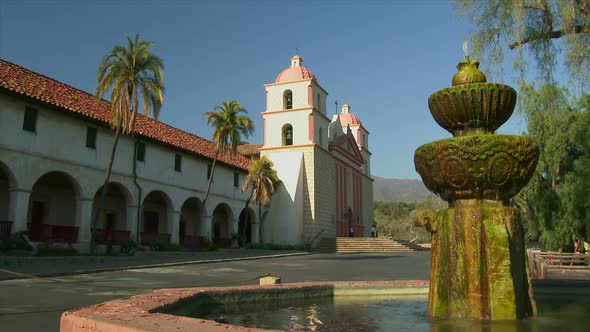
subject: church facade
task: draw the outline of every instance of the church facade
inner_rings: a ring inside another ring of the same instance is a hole
[[[341,113],[328,117],[326,103],[328,93],[320,84],[315,75],[302,65],[303,59],[296,55],[291,60],[291,65],[280,73],[274,83],[266,84],[266,110],[262,113],[264,121],[264,141],[259,154],[272,160],[282,183],[273,197],[268,215],[272,223],[263,224],[263,239],[267,238],[280,243],[302,243],[313,244],[323,237],[350,236],[368,236],[373,222],[373,181],[370,176],[370,153],[368,143],[368,132],[347,104],[343,105]]]
[[[266,85],[266,109],[262,114],[264,121],[264,143],[248,153],[266,156],[273,161],[281,182],[270,204],[261,208],[262,216],[257,216],[258,206],[251,204],[246,206],[247,194],[240,190],[251,161],[245,154],[221,156],[215,174],[212,190],[207,202],[203,203],[214,152],[213,142],[139,115],[134,135],[121,137],[114,165],[105,211],[99,220],[95,234],[91,233],[91,218],[101,193],[105,167],[113,137],[109,124],[110,104],[85,92],[4,60],[0,60],[0,236],[25,231],[33,242],[70,242],[83,251],[93,235],[98,243],[116,243],[132,239],[146,245],[158,238],[190,248],[203,247],[210,242],[226,248],[246,228],[247,241],[283,244],[315,244],[323,237],[348,236],[367,236],[372,222],[372,186],[368,132],[346,104],[340,113],[328,118],[326,107],[326,91],[311,72],[302,66],[302,59],[296,56],[291,59],[291,66],[280,73],[275,82]]]

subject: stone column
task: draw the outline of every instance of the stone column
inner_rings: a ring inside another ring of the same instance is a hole
[[[177,244],[179,243],[179,233],[180,215],[180,211],[171,209],[168,209],[167,214],[167,227],[168,231],[171,235],[170,239],[170,243]]]
[[[18,232],[27,230],[27,224],[29,201],[31,191],[22,189],[15,188],[10,190],[9,220],[14,223],[12,227],[12,232]]]
[[[139,226],[138,213],[137,211],[138,207],[137,205],[128,205],[126,208],[126,226],[128,231],[129,229],[130,233],[130,238],[134,241],[138,241],[138,240],[137,236],[139,231],[138,226]]]
[[[261,241],[261,239],[259,237],[259,223],[251,223],[251,238],[253,243],[260,243]]]
[[[207,239],[211,240],[213,236],[212,232],[213,232],[212,220],[212,216],[210,215],[208,216],[203,216],[202,220],[203,222],[203,227],[204,227],[202,235],[203,236]]]
[[[79,227],[78,234],[78,243],[89,243],[91,238],[91,234],[92,212],[93,199],[84,197],[78,197],[76,201],[76,224],[75,226]]]

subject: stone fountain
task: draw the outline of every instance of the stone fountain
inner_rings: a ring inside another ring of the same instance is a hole
[[[509,119],[514,109],[517,95],[514,89],[506,85],[486,82],[486,77],[478,68],[479,62],[471,60],[467,54],[465,59],[458,64],[458,71],[452,79],[452,86],[436,92],[429,97],[428,103],[431,114],[439,125],[451,133],[453,137],[426,144],[416,149],[414,161],[416,169],[427,188],[448,202],[448,208],[438,211],[426,209],[418,212],[415,221],[416,225],[425,227],[432,233],[432,254],[428,311],[431,318],[457,318],[503,320],[520,319],[535,315],[536,307],[533,297],[530,277],[527,268],[523,229],[517,209],[510,206],[510,200],[527,184],[535,169],[540,151],[534,141],[520,136],[495,134],[496,130]]]

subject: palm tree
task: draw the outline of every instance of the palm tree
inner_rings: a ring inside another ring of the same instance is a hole
[[[91,252],[94,252],[95,228],[106,199],[111,172],[117,146],[121,134],[128,134],[134,131],[136,115],[140,97],[145,116],[149,117],[153,111],[154,118],[158,118],[164,96],[163,78],[164,64],[160,58],[150,53],[149,49],[154,43],[150,41],[140,40],[137,34],[134,39],[127,37],[127,47],[120,45],[115,46],[103,59],[98,68],[97,79],[96,97],[101,100],[107,91],[111,89],[111,104],[110,125],[115,131],[113,144],[105,173],[105,179],[100,199],[95,211],[91,227]]]
[[[207,124],[212,125],[214,129],[213,136],[213,141],[215,145],[215,153],[211,169],[209,176],[207,189],[202,203],[204,207],[208,198],[213,180],[216,165],[219,155],[228,152],[232,154],[237,154],[237,147],[242,142],[242,138],[247,138],[254,130],[254,124],[248,116],[240,115],[240,113],[247,113],[247,110],[241,106],[240,102],[236,100],[223,101],[223,106],[216,106],[213,110],[207,111],[204,115],[207,119]],[[194,237],[196,240],[196,227]]]
[[[262,219],[261,217],[262,205],[269,202],[275,190],[275,184],[279,182],[277,174],[273,167],[272,161],[265,157],[258,159],[254,159],[249,169],[248,174],[243,183],[242,187],[242,191],[250,190],[249,198],[246,202],[246,209],[251,200],[255,202],[258,205],[259,211],[258,215],[260,219],[259,238],[262,231]],[[247,214],[247,218],[249,218],[249,214]],[[249,222],[246,218],[246,223]]]

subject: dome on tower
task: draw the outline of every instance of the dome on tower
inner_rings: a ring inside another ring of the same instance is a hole
[[[348,104],[344,104],[342,108],[342,111],[339,115],[340,120],[342,127],[353,126],[361,126],[362,124],[358,117],[356,116],[352,113],[350,113],[350,108],[351,108]]]
[[[299,55],[295,55],[295,56],[291,58],[291,66],[282,71],[277,77],[274,83],[283,83],[302,80],[307,79],[311,79],[317,83],[317,78],[306,68],[302,66],[303,59]]]

